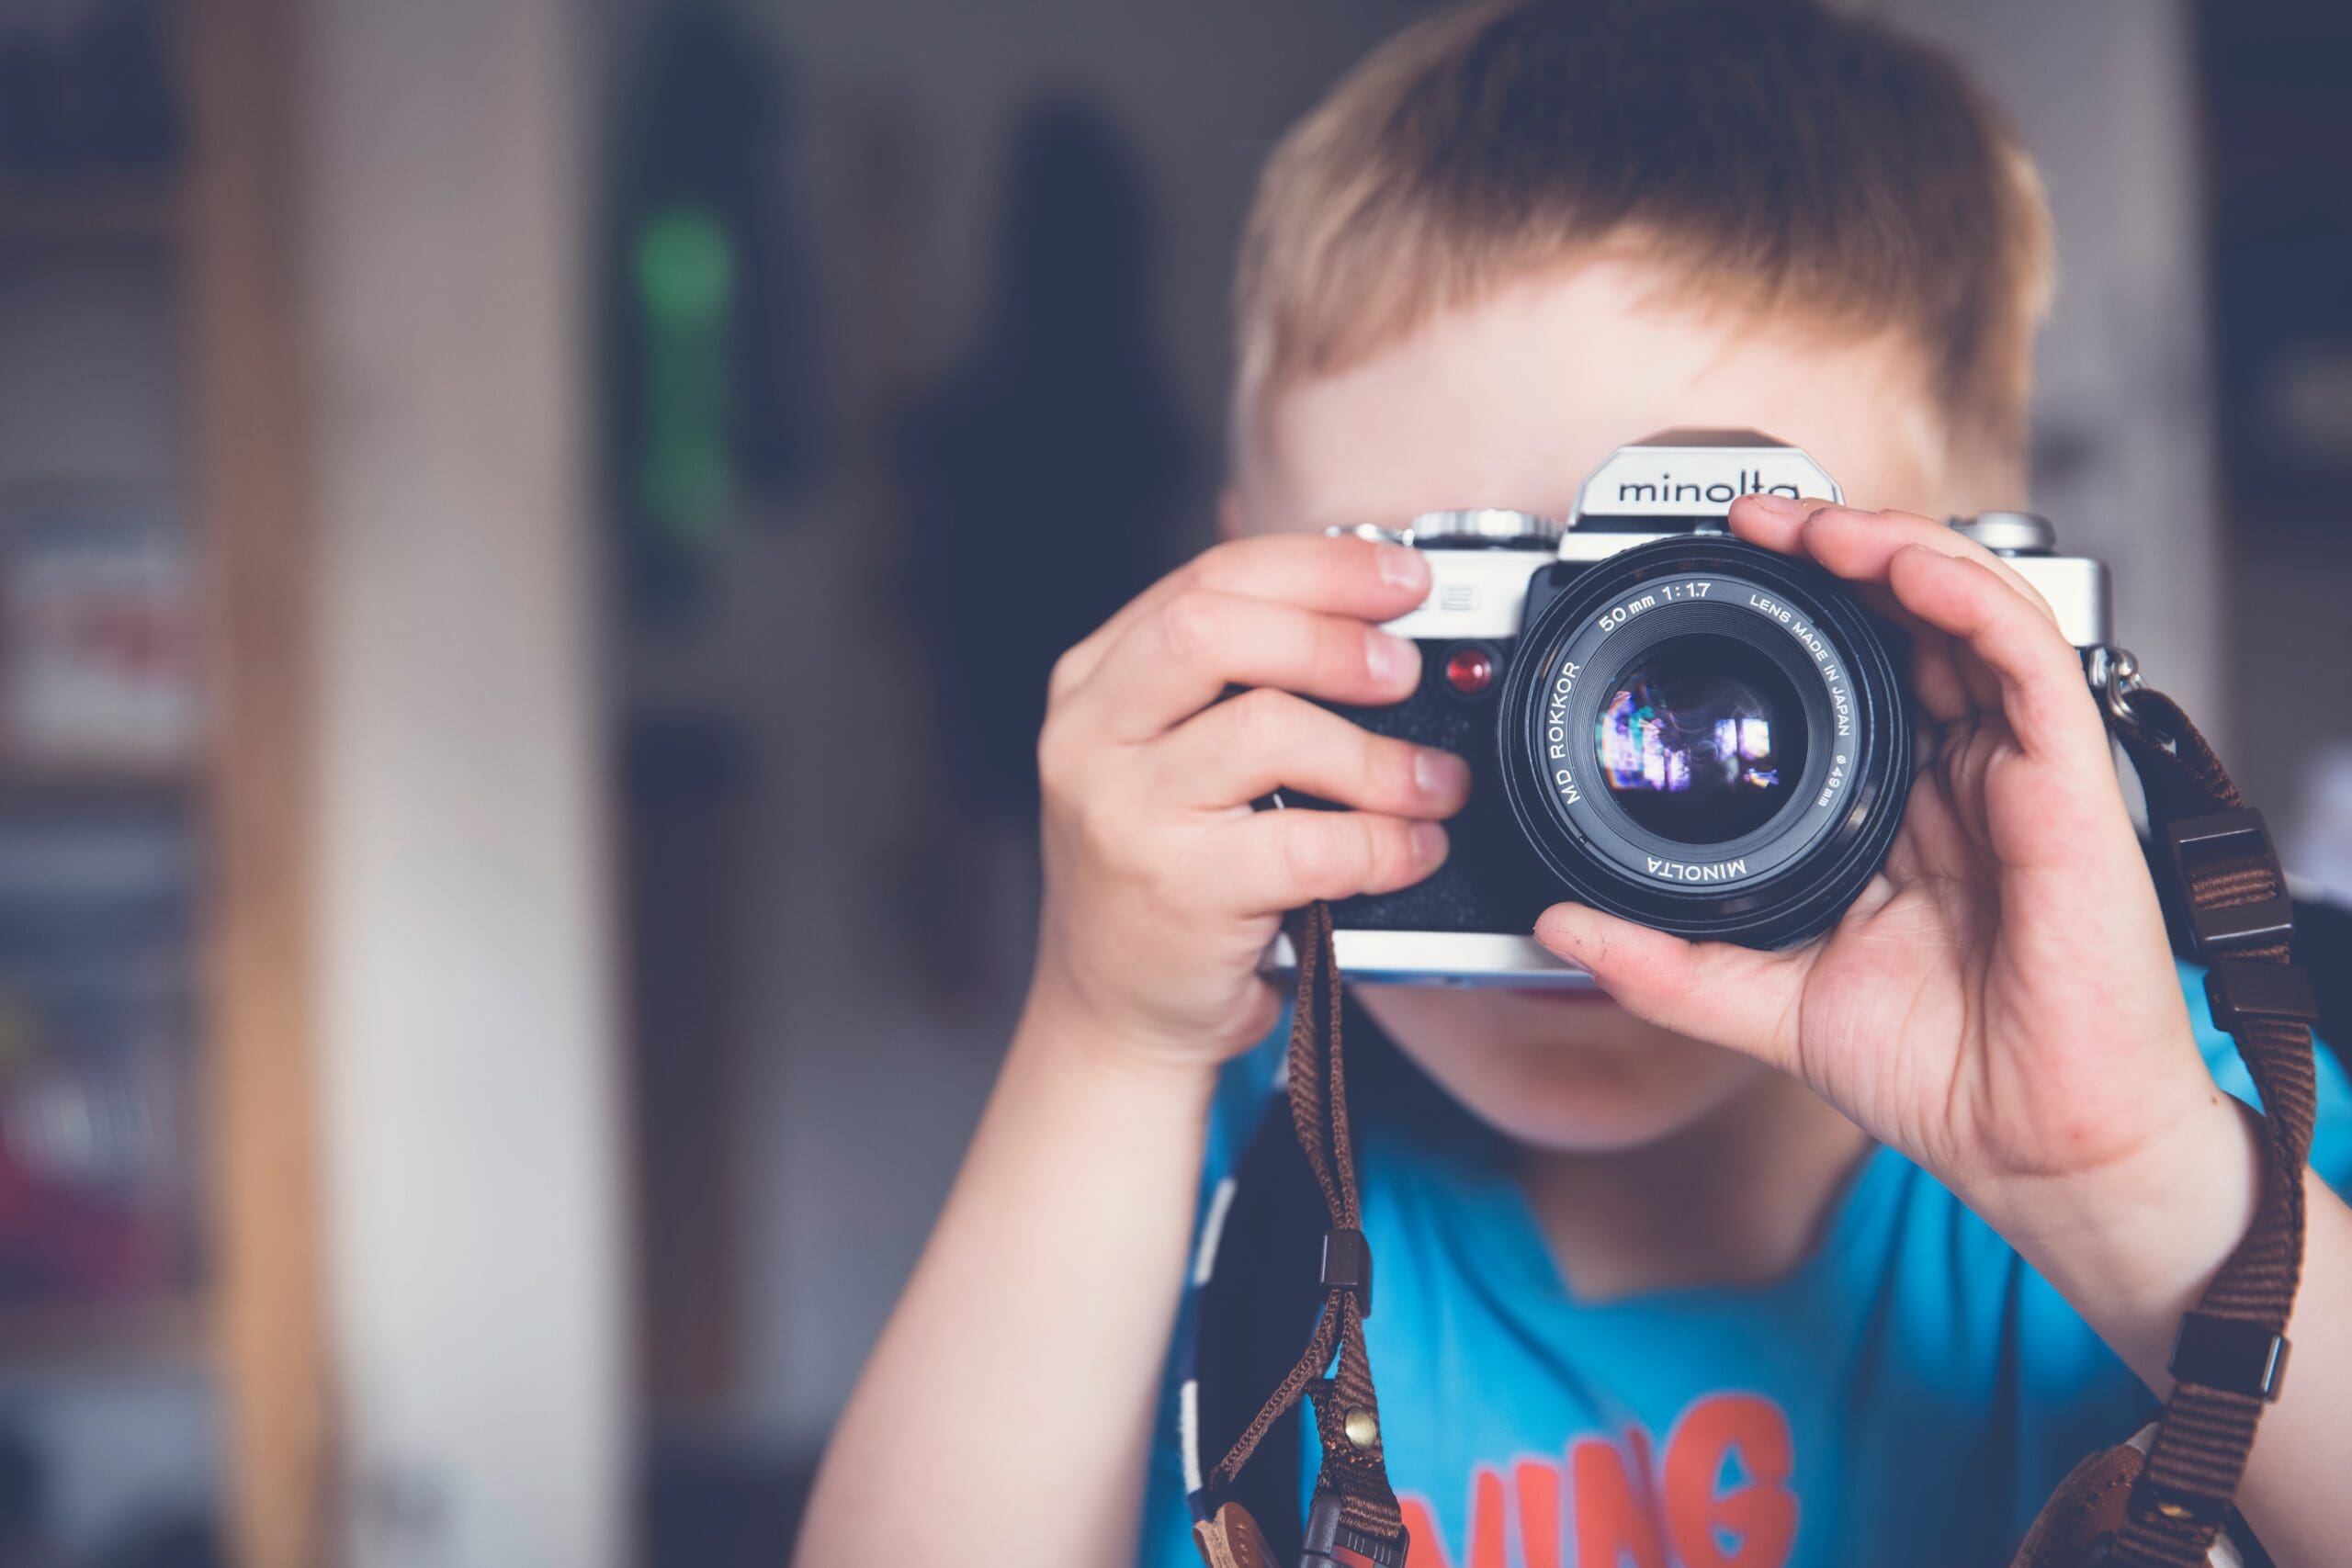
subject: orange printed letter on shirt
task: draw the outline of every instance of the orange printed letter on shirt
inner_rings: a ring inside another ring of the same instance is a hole
[[[1433,1512],[1426,1500],[1408,1495],[1399,1497],[1402,1522],[1409,1537],[1406,1568],[1452,1568],[1452,1563],[1440,1535]]]
[[[1797,1500],[1789,1484],[1793,1467],[1792,1437],[1785,1415],[1770,1402],[1752,1395],[1722,1394],[1696,1402],[1683,1414],[1669,1441],[1661,1469],[1667,1529],[1679,1560],[1689,1568],[1782,1568],[1792,1546],[1797,1518]],[[1747,1476],[1745,1483],[1717,1493],[1726,1461],[1736,1451]],[[1722,1531],[1730,1533],[1736,1543],[1726,1551]]]
[[[1666,1555],[1651,1513],[1643,1504],[1647,1477],[1637,1486],[1623,1451],[1604,1439],[1582,1438],[1570,1445],[1569,1461],[1577,1568],[1666,1568]]]
[[[1560,1554],[1564,1539],[1560,1520],[1561,1472],[1556,1463],[1523,1459],[1513,1467],[1522,1568],[1561,1568]]]
[[[1505,1568],[1506,1500],[1502,1475],[1483,1464],[1474,1472],[1469,1543],[1464,1568]],[[1399,1498],[1403,1522],[1409,1535],[1406,1568],[1453,1568],[1433,1511],[1423,1498],[1408,1495]]]

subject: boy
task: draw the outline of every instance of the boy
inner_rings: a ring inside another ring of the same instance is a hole
[[[800,1547],[802,1563],[1099,1564],[1193,1562],[1160,1369],[1194,1235],[1201,1175],[1220,1176],[1262,1096],[1279,1002],[1256,968],[1281,912],[1311,899],[1404,886],[1439,864],[1467,784],[1460,761],[1369,735],[1306,701],[1394,702],[1416,682],[1415,649],[1374,629],[1427,592],[1414,554],[1321,529],[1477,504],[1565,515],[1578,480],[1615,445],[1668,426],[1756,427],[1804,446],[1873,512],[1747,498],[1732,513],[1743,537],[1816,560],[1919,628],[1911,682],[1938,733],[1887,868],[1827,938],[1790,953],[1696,946],[1564,904],[1537,934],[1599,978],[1606,998],[1363,989],[1368,1015],[1452,1100],[1366,1129],[1360,1161],[1383,1296],[1367,1329],[1416,1568],[2002,1562],[2060,1474],[2148,1419],[2177,1318],[2247,1225],[2261,1167],[2247,1119],[2212,1076],[2228,1053],[2176,972],[2081,667],[2037,601],[1991,558],[1926,518],[2018,503],[2030,347],[2048,271],[2045,214],[2029,164],[1950,64],[1865,22],[1794,0],[1487,5],[1433,19],[1374,55],[1285,140],[1268,169],[1243,256],[1229,540],[1141,596],[1060,661],[1041,745],[1047,890],[1031,1000],[954,1194],[831,1446]],[[2341,1562],[2351,1533],[2352,1212],[2314,1178],[2291,1377],[2263,1424],[2241,1505],[2284,1568]],[[2326,1067],[2315,1166],[2340,1182],[2352,1166],[2342,1082]],[[1252,814],[1249,802],[1283,785],[1353,809]]]

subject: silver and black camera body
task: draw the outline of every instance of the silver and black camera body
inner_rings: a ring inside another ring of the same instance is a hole
[[[1469,761],[1474,783],[1444,865],[1419,885],[1333,906],[1341,970],[1363,980],[1449,985],[1575,986],[1587,978],[1532,942],[1533,919],[1549,904],[1568,898],[1679,934],[1766,948],[1799,943],[1831,926],[1883,863],[1906,802],[1915,761],[1900,631],[1871,615],[1826,571],[1730,536],[1725,513],[1740,493],[1842,499],[1835,481],[1803,451],[1752,432],[1679,430],[1620,448],[1586,480],[1566,523],[1505,509],[1435,513],[1396,527],[1354,530],[1427,551],[1434,584],[1424,604],[1385,628],[1419,645],[1423,676],[1416,694],[1392,707],[1340,709],[1368,729],[1452,750]],[[2086,651],[2109,640],[2109,589],[2102,562],[2055,554],[2049,523],[2010,512],[1951,524],[2007,559],[2049,602],[2069,640]]]

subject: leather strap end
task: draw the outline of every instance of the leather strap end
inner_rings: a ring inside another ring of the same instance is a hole
[[[1193,1541],[1207,1568],[1276,1568],[1271,1550],[1252,1516],[1240,1504],[1229,1502],[1221,1506],[1211,1518],[1194,1524]]]

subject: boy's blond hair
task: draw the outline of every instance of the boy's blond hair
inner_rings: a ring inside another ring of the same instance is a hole
[[[1264,171],[1244,242],[1238,280],[1237,461],[1266,399],[1300,379],[1347,370],[1443,310],[1602,247],[1633,247],[1685,297],[1798,318],[1856,337],[1899,332],[1923,354],[1950,462],[2021,470],[2033,335],[2047,304],[2052,269],[2049,212],[2037,170],[2004,122],[1951,60],[1880,25],[1807,0],[1492,0],[1443,14],[1404,32],[1368,57],[1282,141]]]

